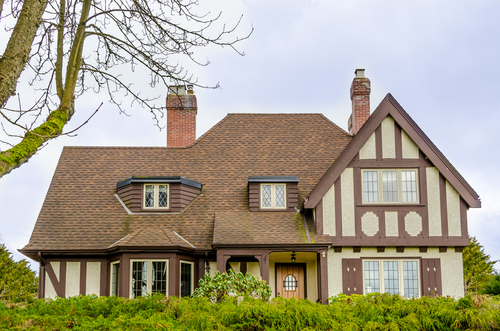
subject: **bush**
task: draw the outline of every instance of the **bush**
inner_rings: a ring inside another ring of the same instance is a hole
[[[195,297],[204,297],[209,298],[210,301],[215,303],[220,302],[225,296],[248,296],[265,300],[269,299],[272,292],[270,286],[258,278],[248,273],[244,275],[240,272],[236,273],[232,270],[230,270],[226,273],[221,273],[217,270],[213,278],[207,273],[199,282],[198,286],[192,296]]]

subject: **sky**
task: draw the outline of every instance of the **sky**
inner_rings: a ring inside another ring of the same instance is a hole
[[[351,0],[347,1],[313,0],[211,0],[209,9],[215,13],[222,9],[221,20],[229,25],[244,15],[237,32],[241,36],[254,29],[250,38],[240,43],[237,48],[246,55],[240,56],[229,48],[208,48],[194,54],[210,61],[210,65],[202,67],[187,65],[201,84],[212,85],[220,83],[220,89],[194,89],[198,101],[197,136],[201,135],[230,113],[321,113],[345,130],[351,110],[349,88],[357,68],[366,69],[365,74],[371,81],[371,107],[373,111],[387,93],[391,93],[481,197],[482,208],[468,210],[469,234],[476,237],[492,260],[500,260],[500,173],[499,169],[500,113],[500,41],[498,35],[500,28],[500,1],[427,1]],[[123,97],[128,116],[121,114],[115,106],[108,103],[105,95],[95,95],[91,92],[76,101],[76,112],[67,127],[68,131],[80,126],[101,103],[105,102],[90,122],[77,131],[77,137],[63,136],[51,141],[24,165],[0,179],[0,237],[17,260],[26,258],[16,251],[25,246],[28,242],[58,162],[63,146],[166,146],[166,131],[155,127],[150,113]],[[164,86],[149,87],[147,73],[133,72],[138,76],[134,87],[159,96],[159,102],[164,102],[167,92]],[[30,93],[26,86],[21,84],[17,92]],[[200,0],[203,6],[208,1]]]

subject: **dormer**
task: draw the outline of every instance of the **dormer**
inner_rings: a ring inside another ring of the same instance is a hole
[[[192,202],[197,197],[201,194],[202,184],[196,181],[191,180],[181,176],[168,176],[166,177],[131,177],[125,180],[118,182],[116,187],[118,195],[128,209],[133,213],[150,212],[180,212]]]
[[[298,204],[298,176],[248,176],[249,207],[250,211],[294,211]]]

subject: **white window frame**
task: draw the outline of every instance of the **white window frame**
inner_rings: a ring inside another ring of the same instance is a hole
[[[120,260],[118,260],[110,263],[110,296],[119,296],[120,294],[119,287],[120,289]],[[113,293],[113,267],[114,265],[118,265],[118,271],[117,288],[117,292],[115,293]]]
[[[365,204],[419,204],[420,200],[419,173],[417,168],[404,168],[370,169],[361,169],[361,183],[362,203]],[[380,201],[384,199],[383,198],[383,171],[397,171],[397,178],[398,202],[388,202]],[[413,202],[403,202],[402,174],[401,176],[402,171],[415,171],[416,191],[417,200]],[[364,178],[364,172],[377,172],[377,187],[378,201],[365,201]]]
[[[133,262],[147,262],[147,268],[146,266],[147,273],[146,278],[147,286],[145,294],[152,294],[152,262],[166,262],[166,296],[169,296],[169,259],[130,259],[129,285],[129,295],[130,299],[133,299],[132,283],[133,275]]]
[[[384,262],[398,262],[398,275],[399,291],[399,295],[404,296],[404,279],[403,262],[416,262],[417,268],[417,278],[418,294],[417,298],[421,298],[421,290],[422,292],[421,283],[422,279],[420,261],[419,259],[389,259],[362,259],[362,264],[363,290],[363,294],[367,294],[365,291],[366,287],[365,282],[365,262],[379,262],[379,285],[380,293],[385,293],[384,270]]]
[[[194,262],[190,261],[180,260],[179,271],[179,296],[181,296],[182,282],[181,275],[182,277],[182,264],[187,264],[191,265],[191,283],[190,296],[194,291]]]
[[[285,183],[261,183],[260,186],[260,199],[259,201],[260,209],[281,209],[285,210],[287,207],[287,184]],[[271,187],[271,206],[269,207],[264,207],[262,203],[263,197],[263,191],[262,186],[264,186],[265,185],[270,185]],[[277,185],[284,186],[284,207],[276,207],[276,187]]]
[[[152,210],[162,210],[169,209],[170,207],[170,189],[169,191],[170,185],[167,183],[144,183],[143,186],[143,201],[142,205],[143,209]],[[166,185],[167,187],[167,206],[165,207],[160,207],[158,206],[159,198],[159,186],[162,185]],[[151,207],[146,206],[146,186],[149,185],[153,185],[154,187],[154,205],[155,206]]]

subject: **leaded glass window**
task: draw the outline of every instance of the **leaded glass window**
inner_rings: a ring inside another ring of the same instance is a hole
[[[365,293],[381,292],[380,291],[380,283],[379,266],[379,262],[377,261],[365,261],[364,264],[365,287]]]
[[[363,171],[364,202],[378,202],[378,175],[377,171]]]
[[[383,201],[386,202],[397,202],[398,200],[398,190],[397,171],[382,171],[383,194]]]
[[[402,193],[403,202],[417,202],[417,192],[416,171],[414,170],[404,170],[406,171],[401,171]]]
[[[403,261],[403,268],[404,290],[404,297],[418,297],[419,293],[418,284],[418,266],[416,261]]]
[[[132,298],[134,298],[145,295],[147,292],[147,261],[138,261],[132,263],[132,280],[131,278],[132,286]]]
[[[384,261],[384,284],[385,292],[387,293],[394,294],[398,294],[399,292],[399,280],[398,265],[398,261]]]
[[[145,207],[154,207],[154,187],[156,186],[152,185],[145,185]]]
[[[285,207],[285,185],[277,185],[275,186],[276,196],[276,206],[277,208],[281,208]]]
[[[149,208],[153,209],[158,208],[165,209],[169,208],[169,184],[144,184],[144,208]]]
[[[167,282],[166,281],[167,277],[166,273],[167,263],[164,261],[153,261],[152,264],[152,285],[151,292],[154,293],[160,293],[166,295],[166,286]]]
[[[111,264],[111,296],[119,296],[119,266],[120,266],[119,262],[116,262]]]
[[[268,208],[272,207],[271,187],[271,186],[272,185],[262,185],[262,207],[264,208]]]
[[[181,297],[189,296],[192,294],[193,280],[193,264],[191,263],[181,262],[181,286],[180,290],[181,294]]]

